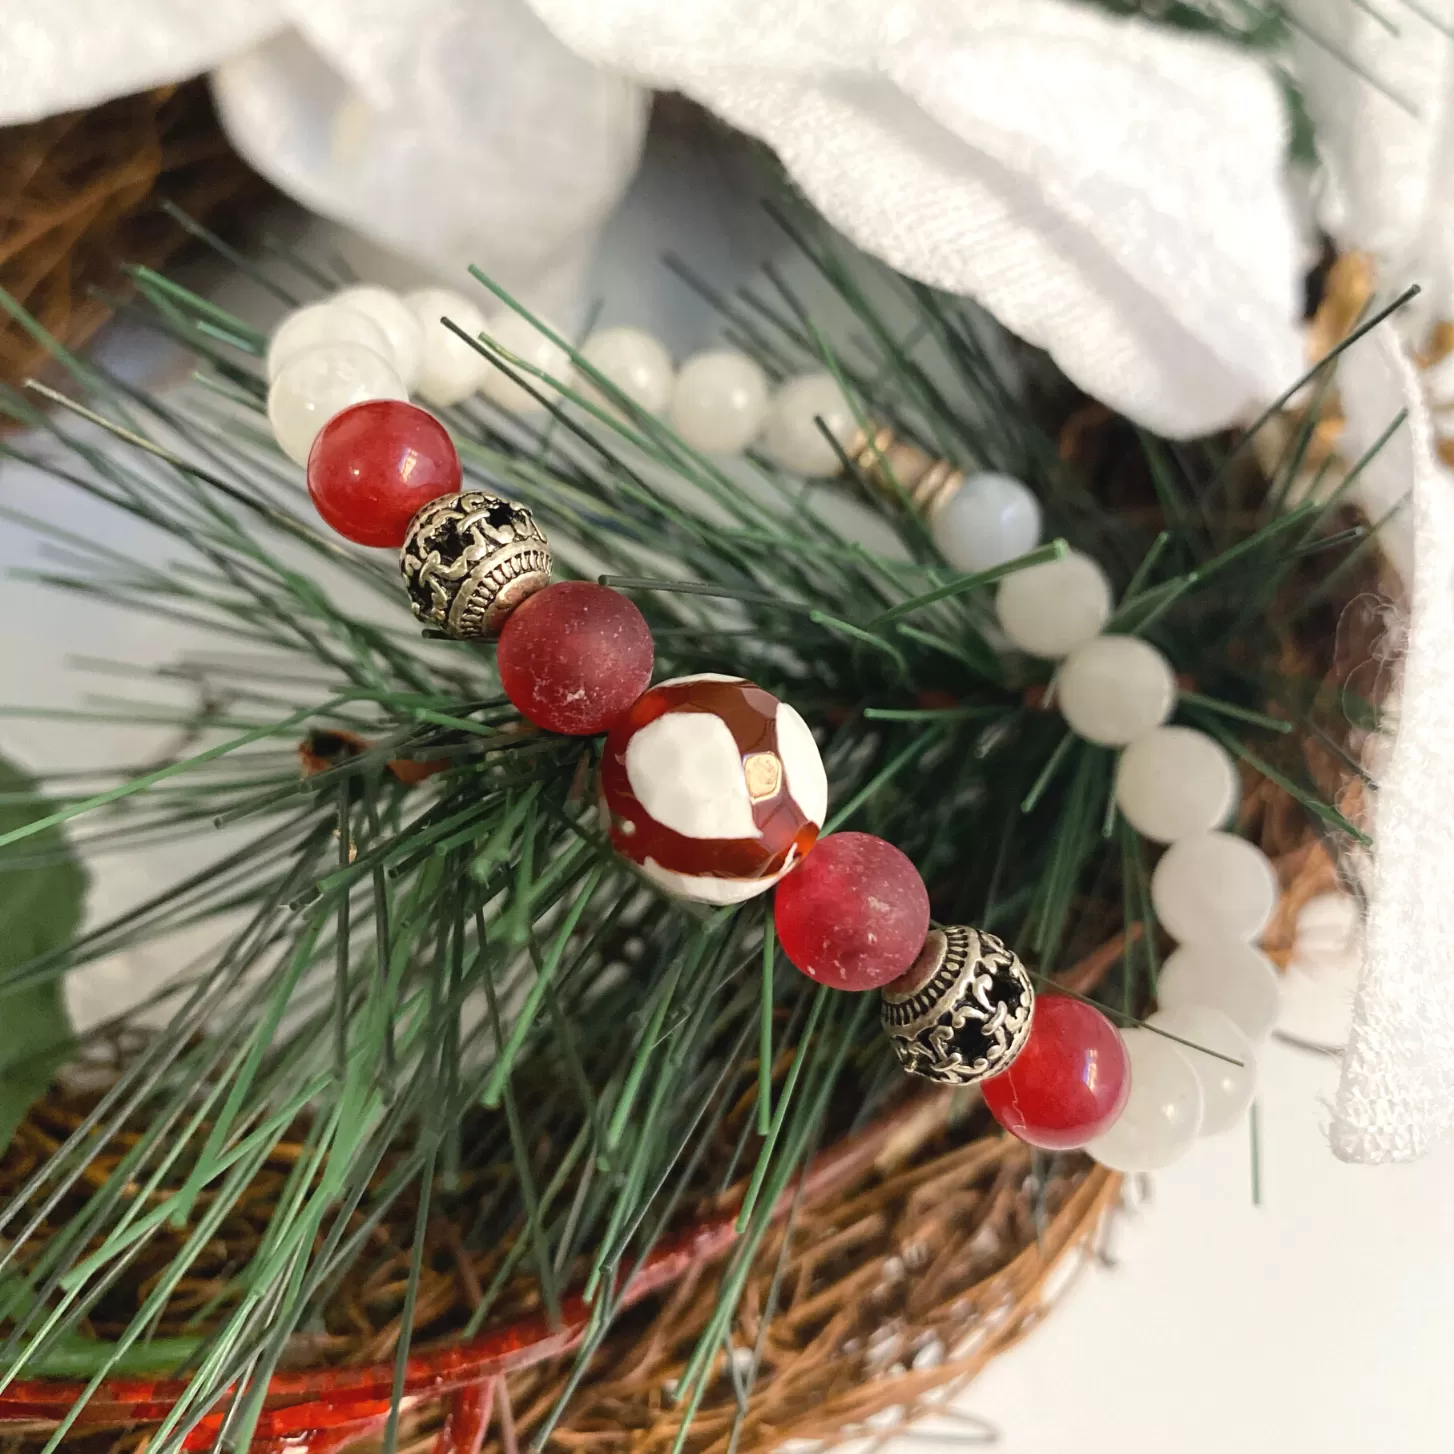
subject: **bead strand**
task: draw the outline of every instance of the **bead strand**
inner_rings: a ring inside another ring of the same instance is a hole
[[[1115,800],[1133,827],[1168,846],[1152,877],[1152,899],[1163,925],[1182,942],[1159,977],[1160,1008],[1146,1028],[1119,1033],[1096,1008],[1061,994],[1036,999],[1020,960],[995,937],[966,926],[930,928],[928,889],[899,849],[866,833],[821,835],[829,786],[815,737],[798,712],[748,681],[708,674],[649,685],[655,652],[647,621],[624,595],[588,581],[549,585],[550,549],[528,510],[482,491],[464,491],[459,458],[443,424],[406,400],[409,385],[440,408],[478,391],[505,409],[536,408],[538,400],[448,330],[427,325],[437,309],[482,332],[485,320],[463,299],[433,289],[401,301],[382,289],[358,288],[285,319],[269,347],[270,413],[286,453],[306,456],[309,493],[325,522],[362,545],[397,546],[415,614],[458,638],[497,634],[500,683],[520,714],[546,732],[605,736],[599,779],[600,811],[612,845],[664,891],[706,903],[735,904],[774,888],[776,937],[790,963],[815,981],[850,993],[883,988],[881,1020],[905,1069],[952,1085],[980,1084],[989,1110],[1011,1133],[1047,1150],[1086,1147],[1107,1165],[1129,1170],[1167,1165],[1197,1136],[1226,1128],[1246,1109],[1256,1081],[1252,1041],[1266,1032],[1277,1009],[1271,966],[1249,943],[1263,931],[1276,893],[1270,863],[1251,845],[1220,830],[1235,799],[1235,774],[1224,752],[1200,732],[1164,725],[1175,704],[1175,679],[1164,656],[1136,637],[1101,634],[1113,604],[1109,585],[1096,563],[1078,552],[1007,577],[995,600],[1000,625],[1012,646],[1059,662],[1054,698],[1072,731],[1121,750]],[[690,445],[720,453],[760,443],[781,466],[806,474],[836,472],[839,457],[824,431],[915,492],[933,522],[952,522],[940,549],[960,568],[981,568],[1032,549],[1040,534],[1039,508],[1019,483],[993,474],[967,478],[883,434],[861,441],[837,383],[827,374],[798,376],[771,395],[764,372],[746,356],[719,349],[694,357],[674,378],[664,348],[637,329],[594,333],[582,354],[635,408],[666,409]],[[508,354],[564,381],[569,359],[521,318],[497,325],[493,341]],[[1168,1035],[1216,1052],[1181,1051]]]
[[[433,408],[452,407],[478,393],[505,411],[524,414],[542,408],[553,390],[531,377],[532,394],[441,321],[447,317],[466,335],[486,338],[501,350],[567,384],[572,376],[569,355],[518,314],[508,313],[491,322],[471,300],[451,290],[431,287],[400,296],[378,285],[357,285],[291,312],[274,329],[264,362],[269,384],[267,413],[280,449],[296,463],[306,465],[311,447],[329,418],[353,404],[377,400],[408,400],[413,393]]]
[[[1238,1122],[1256,1092],[1256,1044],[1270,1032],[1278,1014],[1279,980],[1273,963],[1255,946],[1277,902],[1276,872],[1261,849],[1222,828],[1236,807],[1239,786],[1235,766],[1220,744],[1196,729],[1167,725],[1178,693],[1173,667],[1155,647],[1136,636],[1101,633],[1113,607],[1110,585],[1094,560],[1072,551],[1061,559],[1018,572],[1001,583],[995,602],[999,624],[1010,642],[1031,655],[1058,661],[1050,696],[1071,730],[1086,741],[1119,749],[1114,791],[1116,807],[1142,836],[1166,846],[1151,877],[1151,900],[1159,923],[1178,944],[1157,977],[1158,1010],[1143,1027],[1122,1032],[1131,1070],[1131,1091],[1119,1116],[1085,1148],[1105,1165],[1124,1171],[1153,1170],[1172,1163],[1201,1135],[1215,1134]]]
[[[747,354],[731,349],[711,349],[690,357],[673,376],[669,354],[655,337],[633,328],[608,328],[590,336],[581,347],[582,356],[615,387],[648,413],[664,413],[687,446],[710,455],[735,454],[755,445],[778,468],[815,479],[838,476],[845,458],[888,495],[897,484],[924,513],[936,546],[949,564],[965,572],[984,571],[1033,550],[1041,541],[1043,520],[1038,500],[1023,483],[999,472],[966,473],[897,437],[891,428],[864,433],[838,381],[827,370],[794,374],[773,390],[762,367]]]

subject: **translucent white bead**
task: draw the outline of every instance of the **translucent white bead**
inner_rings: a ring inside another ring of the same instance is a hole
[[[1191,1044],[1177,1046],[1197,1077],[1202,1089],[1204,1110],[1201,1131],[1202,1136],[1215,1134],[1241,1124],[1255,1094],[1257,1079],[1257,1053],[1252,1041],[1225,1012],[1205,1005],[1186,1004],[1159,1010],[1148,1018],[1147,1024],[1179,1037]]]
[[[334,299],[297,309],[282,320],[272,334],[266,359],[267,375],[270,383],[286,364],[303,353],[324,344],[349,343],[366,346],[387,359],[390,355],[387,337],[377,323],[355,310],[339,306]]]
[[[694,355],[682,366],[675,381],[669,409],[671,423],[685,444],[705,454],[737,453],[747,448],[759,434],[767,411],[769,381],[760,366],[745,354],[730,350],[712,350]]]
[[[1174,1162],[1193,1144],[1201,1129],[1204,1114],[1202,1085],[1179,1046],[1150,1030],[1133,1027],[1121,1033],[1130,1061],[1130,1090],[1124,1110],[1107,1131],[1087,1143],[1085,1150],[1102,1165],[1123,1172],[1156,1171]]]
[[[1180,944],[1225,937],[1250,941],[1258,938],[1270,918],[1278,893],[1276,874],[1269,859],[1256,846],[1233,834],[1217,831],[1178,840],[1167,849],[1153,871],[1151,886],[1154,911],[1163,926]]]
[[[1097,635],[1111,612],[1111,590],[1107,579],[1096,561],[1074,550],[1059,559],[1014,572],[999,585],[995,607],[1001,627],[1014,646],[1032,655],[1052,659],[1062,657]]]
[[[1181,726],[1159,727],[1132,741],[1119,756],[1115,788],[1117,807],[1135,830],[1155,842],[1168,843],[1216,829],[1226,822],[1238,801],[1240,784],[1232,759],[1216,741],[1198,730]]]
[[[331,300],[337,305],[346,307],[369,318],[384,334],[388,344],[389,356],[406,387],[413,389],[417,383],[423,347],[423,328],[415,313],[400,296],[385,288],[374,285],[359,285],[341,291]]]
[[[1175,704],[1176,686],[1173,669],[1159,650],[1135,636],[1106,635],[1093,638],[1066,656],[1056,679],[1055,700],[1068,724],[1083,739],[1106,746],[1124,746],[1164,723]]]
[[[1277,1022],[1280,994],[1279,975],[1271,960],[1254,947],[1237,939],[1204,939],[1193,944],[1183,944],[1168,957],[1157,978],[1157,996],[1160,1009],[1178,1009],[1189,1005],[1222,1011],[1253,1042],[1262,1040]]]
[[[1042,515],[1038,500],[1022,482],[1004,474],[986,472],[969,476],[931,518],[930,528],[934,543],[945,560],[962,571],[976,572],[990,569],[1031,551],[1041,541]]]
[[[669,404],[675,376],[673,362],[667,349],[655,336],[634,327],[619,326],[596,331],[590,335],[580,349],[582,357],[645,413],[660,414]],[[582,379],[580,391],[593,402],[608,407],[611,403],[588,379]]]
[[[408,393],[389,360],[379,353],[356,343],[322,344],[292,359],[279,372],[269,389],[267,415],[281,450],[297,464],[305,465],[315,437],[332,415],[356,403],[374,399],[408,400]]]
[[[835,378],[825,370],[799,375],[784,382],[772,396],[763,428],[761,446],[768,458],[784,469],[809,476],[828,477],[838,474],[841,467],[840,457],[823,434],[818,422],[845,448],[857,432],[858,425],[849,402]]]
[[[456,404],[478,390],[490,365],[484,356],[443,324],[441,318],[448,318],[471,337],[486,331],[487,323],[483,313],[470,299],[447,289],[429,288],[406,294],[404,300],[421,324],[423,340],[416,391],[428,403],[439,408]]]
[[[526,318],[510,311],[485,329],[488,339],[507,353],[548,374],[561,385],[571,385],[574,370],[568,353]],[[521,376],[535,390],[534,394],[499,367],[489,363],[478,390],[495,405],[512,413],[525,414],[541,410],[544,406],[536,394],[548,401],[558,397],[558,390],[533,375],[517,369]],[[555,325],[547,323],[547,327],[558,336],[563,336]]]

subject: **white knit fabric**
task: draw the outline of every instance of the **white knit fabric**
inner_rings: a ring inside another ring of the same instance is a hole
[[[1372,826],[1376,837],[1364,966],[1336,1103],[1332,1147],[1342,1159],[1369,1163],[1413,1159],[1454,1128],[1454,889],[1451,885],[1451,845],[1454,835],[1454,599],[1454,480],[1436,461],[1417,376],[1392,331],[1384,331],[1350,350],[1344,370],[1353,411],[1349,427],[1358,437],[1376,436],[1402,407],[1409,409],[1409,423],[1395,434],[1373,466],[1393,487],[1411,485],[1415,546],[1411,587],[1413,624],[1404,665],[1396,736],[1380,775]]]
[[[1395,339],[1420,340],[1433,320],[1454,315],[1454,0],[1427,0],[1399,7],[1393,24],[1384,7],[1292,0],[1316,41],[1299,32],[1293,52],[1330,182],[1323,218],[1343,246],[1371,252],[1385,299],[1415,281],[1424,292],[1381,337],[1353,347],[1339,371],[1351,455],[1368,449],[1402,406],[1410,421],[1370,466],[1360,485],[1360,504],[1378,520],[1411,491],[1412,499],[1383,532],[1384,550],[1409,588],[1412,606],[1395,736],[1379,767],[1366,955],[1331,1130],[1334,1152],[1349,1161],[1378,1162],[1415,1158],[1454,1127],[1454,734],[1454,485],[1433,454],[1431,426],[1415,372]]]
[[[601,217],[624,189],[638,153],[648,85],[684,91],[773,146],[805,193],[853,240],[913,277],[977,298],[1018,334],[1045,347],[1086,390],[1160,432],[1183,437],[1223,426],[1261,405],[1296,374],[1299,247],[1282,175],[1286,116],[1272,75],[1249,55],[1069,0],[531,0],[470,0],[0,0],[0,123],[84,104],[213,65],[222,117],[245,156],[288,191],[392,252],[456,275],[471,260],[539,304],[564,305]]]
[[[0,125],[24,121],[214,69],[214,86],[222,119],[241,154],[282,189],[371,244],[350,251],[357,265],[399,286],[413,286],[431,276],[459,287],[471,262],[548,315],[567,314],[577,303],[599,225],[621,196],[637,166],[649,102],[641,88],[569,51],[520,0],[0,0]]]
[[[1299,253],[1282,175],[1285,115],[1270,74],[1244,54],[1062,0],[643,0],[529,0],[555,31],[581,54],[655,86],[683,91],[771,146],[811,201],[852,240],[914,278],[977,298],[1014,332],[1048,349],[1069,376],[1093,394],[1165,434],[1186,435],[1221,427],[1282,389],[1299,371],[1296,311]]]

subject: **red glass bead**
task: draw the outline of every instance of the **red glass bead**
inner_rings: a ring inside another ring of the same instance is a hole
[[[805,721],[791,706],[743,679],[707,675],[682,678],[660,684],[641,697],[611,730],[600,767],[602,803],[614,847],[668,892],[707,903],[735,903],[766,890],[813,846],[827,809],[827,782],[818,748]]]
[[[929,927],[929,902],[926,887],[910,860],[898,848],[872,835],[847,831],[822,839],[802,866],[778,885],[775,906],[775,925],[781,945],[792,963],[809,977],[840,990],[863,991],[883,986],[903,974],[921,952]]]
[[[1082,1146],[1106,1130],[1119,1115],[1130,1092],[1131,1069],[1124,1042],[1110,1021],[1093,1006],[1064,995],[1046,994],[1036,1000],[1028,1041],[1008,1069],[984,1081],[981,1088],[985,1103],[999,1124],[1023,1141],[1046,1150],[1066,1150]]]
[[[622,716],[648,686],[654,660],[654,646],[649,627],[638,608],[621,593],[591,582],[561,582],[536,592],[516,607],[507,619],[498,640],[497,663],[504,692],[525,718],[549,731],[571,735],[589,735],[603,731]]]
[[[344,537],[366,546],[400,547],[412,517],[430,501],[459,491],[463,480],[459,457],[445,427],[428,412],[404,401],[381,399],[356,404],[330,417],[315,439],[308,457],[306,476],[310,496],[322,519]]]

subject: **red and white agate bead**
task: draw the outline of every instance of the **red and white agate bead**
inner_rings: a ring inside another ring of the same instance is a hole
[[[801,714],[765,690],[741,678],[707,674],[665,681],[643,694],[609,732],[600,771],[602,807],[613,846],[663,889],[680,897],[716,904],[738,903],[769,889],[813,847],[827,812],[827,778],[817,745]]]

